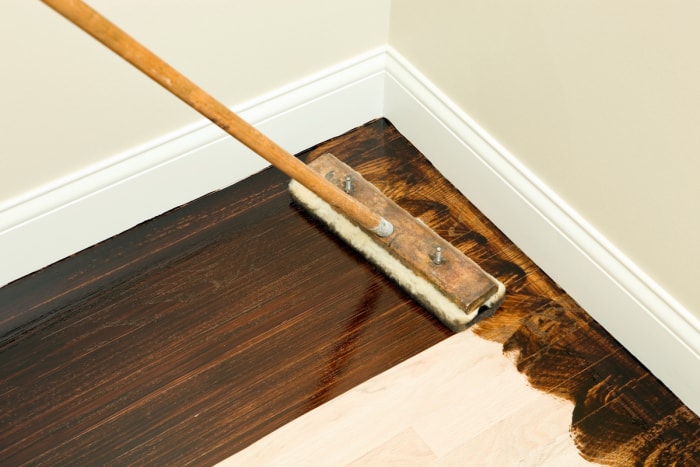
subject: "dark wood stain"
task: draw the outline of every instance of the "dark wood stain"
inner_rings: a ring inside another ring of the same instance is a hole
[[[373,268],[290,202],[284,177],[272,168],[229,188],[208,195],[0,289],[0,457],[2,465],[139,464],[210,464],[225,458],[309,410],[449,336],[449,332]],[[507,285],[509,292],[499,312],[474,327],[480,336],[499,342],[534,387],[574,401],[571,432],[585,459],[617,465],[697,465],[700,458],[700,421],[462,196],[385,120],[377,120],[301,154],[307,161],[329,151],[354,168],[405,209],[421,219]]]

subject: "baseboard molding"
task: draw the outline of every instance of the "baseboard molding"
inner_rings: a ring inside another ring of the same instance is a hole
[[[383,47],[235,108],[243,116],[291,152],[297,152],[381,116],[385,116],[436,165],[439,170],[558,283],[693,410],[700,414],[700,322],[669,296],[478,125],[395,51]],[[0,205],[0,286],[8,283],[180,205],[241,180],[266,167],[266,163],[212,125],[201,122],[27,195]]]
[[[397,52],[390,49],[387,53],[384,114],[439,170],[515,243],[692,409],[700,415],[700,321],[664,291],[505,149]]]
[[[268,163],[234,140],[217,127],[204,120],[128,152],[21,197],[0,204],[0,286],[40,269],[187,202],[237,182],[267,167]],[[383,115],[382,105],[385,53],[383,48],[372,51],[234,108],[244,118],[293,154]]]

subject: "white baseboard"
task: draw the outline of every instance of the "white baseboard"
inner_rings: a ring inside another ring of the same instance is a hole
[[[700,321],[664,291],[505,149],[501,146],[442,93],[423,75],[395,51],[388,50],[383,113],[445,176],[517,245],[561,286],[619,341],[692,409],[700,415]]]
[[[382,47],[234,109],[291,152],[297,152],[381,116],[387,117],[441,172],[558,283],[693,410],[700,414],[700,322],[637,268],[443,94],[396,52]],[[261,170],[269,165],[210,124],[198,123],[16,200],[0,203],[0,285],[8,283],[198,197],[227,186]]]
[[[217,127],[204,120],[133,150],[16,199],[0,203],[0,286],[31,273],[189,201],[237,182],[267,167],[268,163],[234,140]],[[382,116],[382,105],[385,52],[383,48],[375,50],[237,107],[235,111],[290,152],[295,153]]]

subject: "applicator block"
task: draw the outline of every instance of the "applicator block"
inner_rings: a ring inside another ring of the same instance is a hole
[[[357,172],[330,154],[325,154],[307,164],[337,186],[344,190],[346,177],[350,175],[351,185],[349,194],[392,223],[394,227],[393,233],[387,237],[380,237],[360,227],[338,212],[316,195],[294,180],[289,184],[290,192],[294,200],[333,231],[369,261],[381,270],[450,329],[457,332],[466,329],[477,317],[492,313],[502,303],[505,293],[505,287],[455,247],[435,233],[419,219],[415,218],[383,194]],[[440,248],[440,261],[435,261],[435,253]]]

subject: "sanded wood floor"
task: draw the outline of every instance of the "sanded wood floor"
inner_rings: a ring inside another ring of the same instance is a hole
[[[309,458],[316,462],[386,465],[412,445],[415,455],[399,457],[398,464],[493,465],[587,460],[618,465],[696,465],[700,456],[700,421],[469,203],[385,120],[377,120],[303,153],[304,160],[330,151],[504,282],[509,292],[500,310],[464,334],[453,336],[390,282],[289,202],[285,178],[273,168],[177,209],[0,290],[0,458],[5,465],[193,465],[209,465],[221,461],[258,465],[263,451],[268,461]],[[362,443],[337,462],[331,445],[312,443],[304,454],[280,440],[298,439],[313,426],[321,434],[327,407],[336,407],[330,426],[384,434]],[[431,388],[420,376],[435,381],[453,374],[472,382],[462,401],[446,397],[460,390],[447,384]],[[491,432],[491,445],[475,433],[459,435],[464,409]],[[363,407],[393,407],[357,397],[373,392],[405,403],[373,418]],[[427,411],[415,405],[410,391],[395,395],[418,380],[414,395],[437,405]],[[524,414],[541,423],[522,423]],[[438,434],[450,431],[450,442]]]
[[[317,465],[328,466],[350,465],[355,466],[460,466],[467,465],[586,466],[593,465],[581,457],[569,433],[573,403],[534,389],[503,353],[500,344],[478,337],[474,332],[466,331],[443,341],[296,419],[221,463],[221,467],[262,465],[295,466]]]

